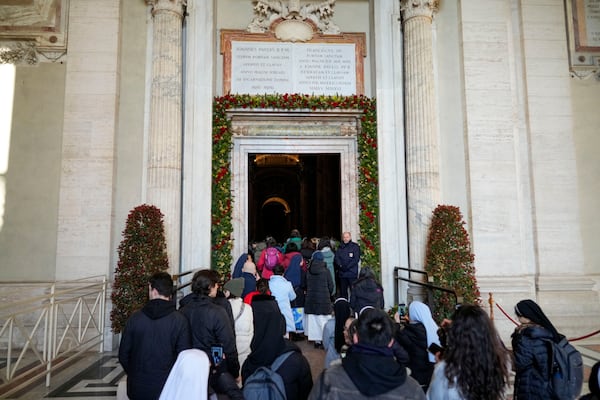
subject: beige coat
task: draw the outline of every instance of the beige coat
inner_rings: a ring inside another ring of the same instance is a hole
[[[232,308],[232,313],[235,320],[236,345],[238,353],[238,357],[240,368],[250,353],[250,345],[254,334],[253,321],[253,314],[251,306],[249,304],[245,304],[241,298],[230,298],[229,301]],[[244,309],[242,311],[241,309],[243,305]]]

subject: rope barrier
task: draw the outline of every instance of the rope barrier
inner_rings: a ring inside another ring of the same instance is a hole
[[[520,325],[497,303],[494,304],[498,307],[498,308],[511,322],[517,326]]]
[[[569,342],[571,342],[585,339],[600,333],[600,329],[590,333],[589,334],[574,338],[568,338]],[[519,324],[512,318],[510,316],[498,303],[494,303],[502,313],[514,324],[518,326]]]

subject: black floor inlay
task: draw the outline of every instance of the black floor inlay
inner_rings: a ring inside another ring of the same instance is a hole
[[[46,398],[90,397],[96,397],[115,396],[118,382],[125,374],[116,356],[105,356],[57,388],[47,395]]]

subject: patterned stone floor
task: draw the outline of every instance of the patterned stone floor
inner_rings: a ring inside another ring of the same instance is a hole
[[[23,390],[9,397],[5,397],[0,393],[0,398],[4,398],[28,400],[51,399],[76,400],[93,399],[98,400],[115,399],[118,381],[125,375],[114,353],[87,353],[75,364],[57,372],[53,375],[50,386],[46,387],[42,381]],[[591,366],[600,359],[600,338],[574,343],[582,353],[586,367],[583,393],[588,393],[587,382]],[[323,369],[324,351],[320,349],[315,349],[311,342],[303,341],[297,342],[311,365],[314,380]]]

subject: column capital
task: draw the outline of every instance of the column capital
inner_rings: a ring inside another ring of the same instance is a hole
[[[184,6],[187,4],[187,0],[145,0],[146,4],[152,6],[152,14],[155,15],[156,13],[165,11],[169,12],[169,11],[177,14],[181,17],[183,17],[184,10]]]
[[[438,11],[439,3],[440,0],[401,0],[400,2],[402,18],[402,21],[405,22],[414,17],[424,17],[432,19],[434,14]]]

